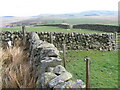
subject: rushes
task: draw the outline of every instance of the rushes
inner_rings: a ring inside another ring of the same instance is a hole
[[[22,51],[24,50],[20,47],[14,47],[6,50],[2,50],[1,48],[0,53],[0,62],[2,62],[2,69],[3,71],[1,76],[2,78],[2,88],[35,88],[35,86],[36,80],[34,76],[35,74],[35,70],[33,70],[29,63],[28,56],[28,55],[27,51]]]

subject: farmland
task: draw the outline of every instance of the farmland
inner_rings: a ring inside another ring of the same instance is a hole
[[[67,61],[66,66],[67,67],[66,69],[73,74],[74,80],[76,79],[80,79],[86,82],[86,78],[85,73],[86,75],[85,65],[86,65],[84,60],[83,59],[87,56],[91,58],[91,88],[117,88],[118,82],[118,51],[98,51],[92,50],[88,51],[82,50],[84,51],[76,50],[68,50],[67,52],[66,63]],[[41,32],[60,32],[69,33],[73,32],[82,33],[104,33],[106,32],[96,31],[81,29],[65,29],[57,27],[49,27],[45,26],[43,27],[26,27],[26,31],[32,32],[30,31]],[[1,31],[20,31],[21,29],[21,27],[5,27],[1,28]],[[62,53],[61,56],[62,58]]]
[[[45,19],[47,20],[43,19],[39,19],[46,24],[50,24],[63,23],[77,24],[84,23],[92,23],[90,24],[95,23],[113,23],[113,22],[109,20],[99,19],[85,18],[67,18],[65,19]]]
[[[62,23],[77,24],[97,24],[112,25],[117,25],[118,27],[118,17],[116,16],[93,16],[87,17],[89,16],[79,17],[80,16],[76,17],[78,16],[73,17],[55,16],[44,16],[42,17],[26,17],[26,20],[25,18],[20,20],[15,17],[10,18],[11,22],[7,19],[9,18],[2,18],[3,20],[2,22],[0,25],[1,26],[1,24],[8,24],[12,23],[10,24],[18,24],[25,23],[26,25],[39,24],[58,24]]]
[[[26,27],[26,31],[30,31],[28,32],[32,31],[37,32],[60,32],[69,33],[73,32],[82,33],[105,33],[101,31],[96,31],[81,29],[65,29],[57,27],[49,27],[45,26],[43,27]],[[0,29],[2,30],[0,31],[7,31],[5,30],[10,31],[20,31],[21,29],[21,27],[4,27]]]

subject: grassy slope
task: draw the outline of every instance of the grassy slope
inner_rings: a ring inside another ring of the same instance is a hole
[[[81,18],[77,17],[79,18],[71,18],[57,19],[53,18],[55,19],[40,19],[40,21],[41,21],[45,24],[51,24],[64,23],[76,24],[80,24],[85,23],[83,24],[87,23],[85,24],[90,23],[92,23],[90,24],[95,23],[99,23],[109,25],[118,25],[117,20],[116,22],[111,20],[109,20],[102,18],[104,19],[92,18]]]
[[[68,19],[65,21],[73,24],[86,23],[97,23],[95,22],[99,23],[104,22],[106,21],[103,19],[93,19],[87,18],[83,18],[77,19],[79,18],[75,18],[71,19]]]
[[[67,32],[65,33],[70,32],[86,33],[104,33],[100,31],[95,31],[83,29],[65,29],[57,27],[49,27],[45,26],[47,27],[43,26],[45,27],[27,27],[26,30],[28,31],[32,31],[45,32]],[[21,27],[9,27],[11,28],[7,27],[2,28],[0,29],[2,30],[5,31],[3,30],[17,31],[21,30]]]
[[[59,20],[55,19],[53,20],[49,20],[47,21],[46,19],[46,23],[64,23],[62,22],[74,24],[83,23],[93,23],[100,22],[104,22],[106,20],[101,19],[97,19],[83,18],[69,18],[67,19],[61,19],[63,20],[59,19],[61,20],[57,19]]]
[[[117,88],[118,82],[118,52],[116,51],[105,52],[99,51],[68,51],[66,61],[67,59],[67,70],[71,72],[72,73],[74,78],[72,79],[82,79],[85,83],[86,81],[86,74],[85,76],[86,70],[85,66],[86,64],[84,60],[83,62],[84,57],[87,56],[91,58],[91,88]]]

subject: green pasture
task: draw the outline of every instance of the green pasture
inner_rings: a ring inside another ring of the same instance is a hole
[[[111,51],[107,52],[103,51],[96,51],[92,50],[88,51],[84,51],[76,50],[78,51],[72,50],[68,51],[67,50],[66,65],[67,68],[66,69],[73,74],[73,80],[80,79],[84,81],[85,83],[86,81],[86,61],[85,63],[84,59],[86,56],[90,57],[91,61],[90,70],[91,68],[90,72],[91,70],[90,78],[90,82],[91,88],[118,88],[118,51]]]
[[[40,27],[26,27],[26,31],[32,32],[30,31],[39,32],[60,32],[69,33],[73,32],[82,33],[105,33],[101,31],[96,31],[84,29],[65,29],[57,27],[56,27],[42,26]],[[18,31],[22,30],[21,27],[5,27],[1,28],[1,31]]]
[[[95,23],[109,25],[115,25],[116,26],[117,25],[118,27],[118,23],[110,20],[105,19],[101,19],[89,18],[81,18],[77,17],[79,18],[68,18],[64,19],[66,18],[61,19],[63,18],[59,19],[53,18],[47,19],[49,18],[45,19],[40,18],[42,19],[38,19],[45,24],[56,24],[63,23],[76,24],[81,24],[85,23],[83,24],[92,23],[90,24]]]

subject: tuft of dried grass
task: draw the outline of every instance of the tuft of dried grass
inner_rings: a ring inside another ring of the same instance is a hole
[[[1,47],[0,49],[0,89],[2,89],[2,65],[3,65],[2,61],[2,57],[4,53]]]
[[[1,67],[3,71],[1,74],[2,78],[2,88],[35,88],[36,80],[35,75],[34,77],[35,73],[35,72],[34,68],[33,70],[30,64],[29,63],[28,53],[27,52],[22,49],[24,48],[18,47],[12,47],[14,48],[10,48],[6,50],[2,50],[1,48],[0,53],[0,62],[2,63],[2,67]]]

